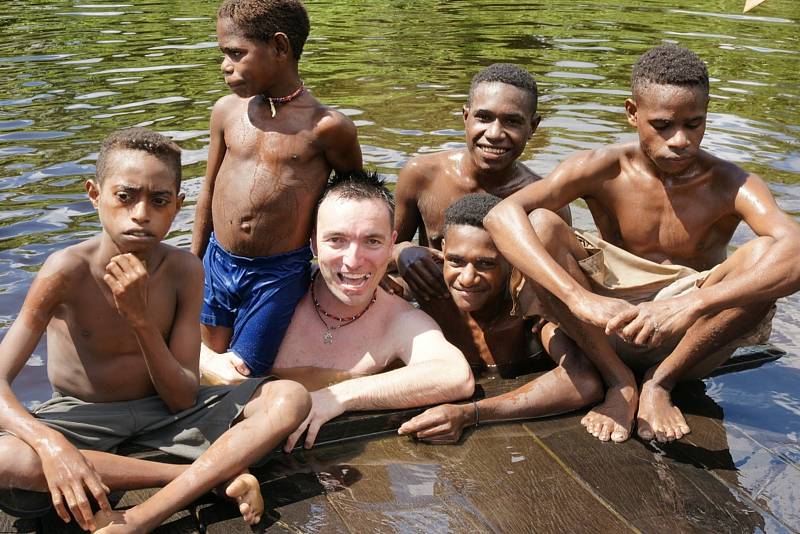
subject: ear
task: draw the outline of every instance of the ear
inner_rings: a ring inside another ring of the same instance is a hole
[[[541,116],[537,113],[534,113],[531,118],[531,122],[530,123],[531,127],[531,131],[529,137],[528,135],[529,140],[533,135],[537,129],[539,125],[541,120]]]
[[[466,123],[469,114],[470,108],[467,106],[469,105],[464,105],[462,109],[463,117],[464,122]]]
[[[176,212],[180,211],[181,208],[184,200],[185,200],[185,193],[181,192],[179,192],[176,198]]]
[[[277,56],[283,58],[288,57],[292,57],[292,48],[288,37],[285,33],[281,32],[276,32],[272,38],[273,45]]]
[[[639,127],[638,126],[637,105],[634,99],[628,98],[625,102],[625,107],[627,119],[629,124],[635,128]]]
[[[310,240],[310,247],[312,251],[312,253],[315,258],[318,257],[318,253],[317,244],[316,242],[317,238],[316,229],[311,232],[313,233],[312,234]]]
[[[397,236],[397,231],[395,230],[393,230],[391,238],[391,243],[393,246],[396,242]]]
[[[97,210],[100,193],[100,186],[94,179],[90,179],[85,182],[85,188],[87,192],[89,198],[94,208]]]

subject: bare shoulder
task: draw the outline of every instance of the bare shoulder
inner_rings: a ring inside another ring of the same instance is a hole
[[[453,159],[458,157],[459,149],[414,156],[407,161],[399,174],[398,181],[403,181],[405,184],[412,185],[418,188],[423,188],[432,183],[436,176],[440,176],[447,167],[453,165]]]
[[[40,271],[40,275],[53,273],[57,273],[70,280],[76,279],[86,275],[91,271],[91,266],[93,255],[97,251],[99,244],[99,237],[95,237],[57,251],[51,254],[44,263]]]
[[[189,250],[176,247],[162,242],[159,246],[162,247],[164,264],[167,268],[167,276],[174,278],[177,287],[189,285],[186,280],[198,281],[203,279],[203,267],[202,262],[199,257],[193,254]]]
[[[400,297],[386,292],[382,288],[380,290],[387,302],[384,312],[389,320],[387,323],[389,332],[396,332],[406,337],[411,337],[431,330],[441,332],[441,330],[437,323],[427,314]]]
[[[356,127],[352,120],[344,114],[328,106],[322,104],[315,100],[314,129],[319,137],[325,139],[331,139],[341,136],[356,137]]]
[[[212,109],[211,116],[211,120],[212,124],[222,125],[230,119],[238,114],[243,113],[246,108],[248,100],[240,98],[233,94],[228,94],[219,98],[215,103]]]

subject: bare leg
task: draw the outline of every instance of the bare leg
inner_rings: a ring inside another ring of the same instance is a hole
[[[161,463],[96,451],[82,450],[81,452],[92,464],[106,486],[113,490],[128,490],[165,486],[189,467],[189,465]],[[15,488],[46,492],[48,489],[39,458],[33,449],[24,442],[14,436],[8,435],[0,438],[0,487]]]
[[[98,532],[132,532],[151,531],[172,513],[223,482],[232,480],[228,487],[235,496],[238,477],[250,465],[258,460],[271,450],[304,420],[310,408],[310,399],[306,390],[298,384],[290,381],[278,381],[263,384],[245,407],[242,420],[224,434],[185,471],[150,499],[124,512],[111,515],[99,514],[96,518],[97,525],[107,525]],[[260,512],[249,517],[251,522],[258,522]]]
[[[671,354],[661,362],[647,371],[643,381],[637,418],[638,434],[643,439],[656,439],[662,442],[678,439],[691,431],[683,415],[671,401],[671,390],[678,381],[704,377],[728,359],[733,350],[721,350],[729,343],[755,327],[763,318],[772,306],[773,302],[763,302],[740,308],[729,309],[700,319],[688,330]],[[770,238],[758,238],[740,248],[706,279],[702,287],[707,287],[752,268],[769,246]]]
[[[565,333],[581,350],[600,373],[607,386],[604,401],[589,412],[581,422],[590,433],[602,441],[612,440],[616,442],[625,441],[629,437],[638,401],[636,383],[632,372],[619,359],[602,329],[578,320],[562,302],[540,287],[533,285],[538,297]],[[529,217],[538,236],[552,257],[576,280],[588,289],[590,284],[577,262],[587,257],[587,253],[577,240],[572,229],[554,213],[547,210],[535,210]]]

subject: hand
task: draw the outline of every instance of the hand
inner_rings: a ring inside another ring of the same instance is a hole
[[[251,372],[243,360],[234,354],[229,352],[221,354],[215,352],[203,345],[202,344],[200,355],[200,371],[203,385],[220,385],[237,384],[242,382],[248,378]]]
[[[419,246],[409,246],[401,251],[397,260],[398,271],[414,294],[416,298],[425,300],[449,298],[449,292],[444,280],[443,274],[440,265],[444,259],[441,251]]]
[[[474,407],[470,404],[455,405],[449,404],[444,404],[428,410],[406,422],[399,428],[398,433],[402,435],[410,435],[425,442],[440,444],[454,444],[458,442],[465,426],[473,424],[474,412]]]
[[[93,531],[96,527],[90,503],[87,496],[87,492],[93,496],[103,511],[112,512],[107,496],[110,490],[103,482],[91,463],[78,450],[62,436],[47,437],[36,450],[41,462],[43,471],[52,499],[53,505],[59,517],[66,523],[70,523],[70,512],[82,529]]]
[[[392,278],[389,274],[385,274],[380,283],[380,287],[389,293],[400,297],[405,299],[405,291],[402,285]]]
[[[700,316],[699,310],[700,302],[692,293],[683,296],[639,304],[634,309],[619,314],[610,320],[606,328],[607,335],[615,331],[624,341],[638,346],[654,347],[659,346],[662,342],[675,336],[684,334]]]
[[[328,388],[324,388],[310,393],[312,404],[311,410],[306,418],[288,438],[284,447],[284,452],[291,453],[303,432],[307,430],[306,438],[304,442],[304,448],[309,449],[313,446],[320,428],[325,423],[343,413],[346,409],[342,404]]]
[[[609,321],[618,316],[634,313],[637,307],[621,299],[605,297],[586,291],[574,304],[569,306],[570,310],[577,318],[583,322],[597,327],[606,329],[606,335],[610,333],[607,327]]]
[[[103,278],[105,282],[111,289],[117,309],[121,316],[135,326],[146,323],[148,315],[147,296],[147,290],[148,274],[144,263],[131,253],[113,256],[106,267],[106,273]]]

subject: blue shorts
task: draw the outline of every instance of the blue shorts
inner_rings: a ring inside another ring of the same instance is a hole
[[[308,246],[296,250],[267,257],[243,257],[230,254],[219,245],[212,233],[203,261],[205,270],[204,301],[200,321],[206,325],[234,328],[229,349],[244,361],[254,376],[262,376],[270,371],[297,304],[309,288],[312,252]]]

